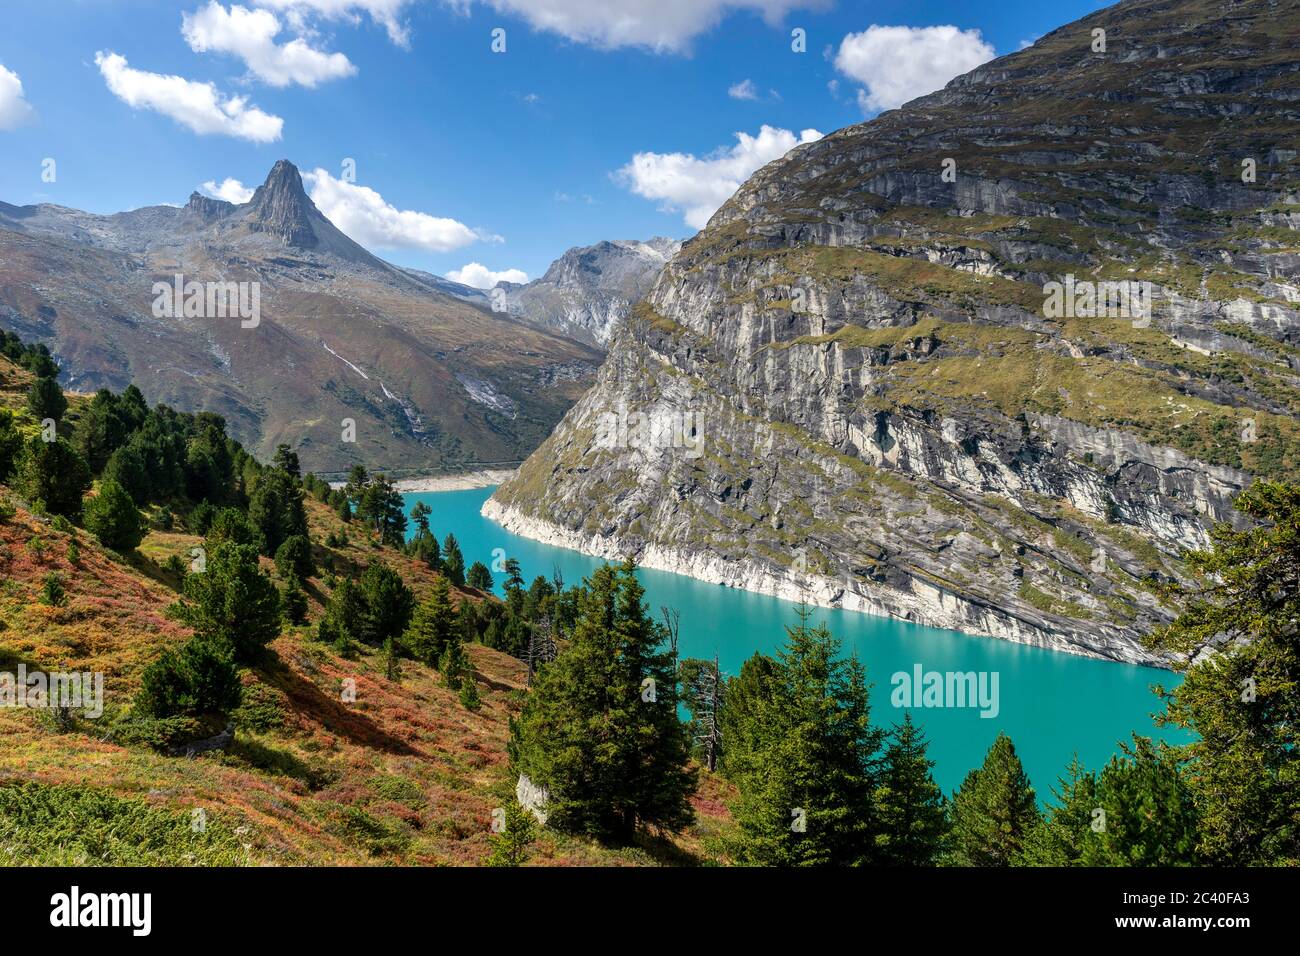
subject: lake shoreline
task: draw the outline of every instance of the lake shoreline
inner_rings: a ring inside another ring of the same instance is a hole
[[[397,479],[393,482],[395,490],[403,494],[470,490],[494,486],[501,483],[514,473],[514,469],[483,469],[473,471],[449,474],[421,476]],[[340,489],[345,483],[341,481],[331,481],[329,486]]]

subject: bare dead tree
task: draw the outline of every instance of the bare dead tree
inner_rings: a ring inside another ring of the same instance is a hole
[[[720,670],[717,653],[710,667],[706,664],[692,675],[690,685],[685,690],[694,719],[694,739],[702,748],[707,768],[711,773],[715,770],[722,748],[721,713],[723,705],[723,677]]]
[[[675,662],[678,654],[680,627],[680,611],[662,604],[661,611],[670,646],[670,650]]]
[[[527,678],[527,686],[531,687],[536,668],[555,659],[557,649],[552,634],[551,616],[547,614],[539,618],[532,626],[526,655],[528,667]]]

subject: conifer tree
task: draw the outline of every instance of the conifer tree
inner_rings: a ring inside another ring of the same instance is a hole
[[[470,567],[466,577],[466,582],[469,587],[482,591],[490,591],[493,587],[493,581],[490,570],[481,562],[475,561]]]
[[[947,827],[945,800],[931,773],[934,763],[927,755],[927,742],[924,734],[906,712],[902,723],[895,726],[885,752],[884,763],[875,795],[875,801],[880,820],[880,830],[877,843],[881,851],[881,863],[897,866],[927,866],[933,863],[940,849]]]
[[[605,839],[630,840],[640,824],[678,831],[693,818],[688,798],[693,791],[695,774],[688,766],[688,741],[678,717],[676,660],[663,649],[664,629],[650,618],[631,563],[618,568],[606,565],[596,570],[578,595],[578,617],[565,649],[538,674],[513,730],[510,751],[515,769],[549,790],[548,825]]]
[[[744,732],[748,742],[730,760],[731,773],[741,793],[732,811],[740,832],[733,847],[739,863],[786,866],[863,865],[877,863],[876,837],[879,825],[873,804],[883,732],[871,727],[865,671],[856,658],[841,659],[839,641],[824,624],[812,627],[810,608],[801,605],[796,626],[787,628],[787,643],[777,657],[767,697],[759,697]]]
[[[982,766],[970,772],[952,799],[950,836],[945,862],[959,866],[1009,866],[1017,862],[1029,833],[1038,825],[1040,818],[1033,789],[1009,737],[1000,733],[990,748]]]
[[[84,506],[84,521],[86,529],[97,536],[106,546],[117,551],[128,552],[138,547],[147,532],[146,526],[131,496],[115,481],[107,480],[101,483],[98,494]]]
[[[27,394],[26,408],[36,420],[52,419],[56,422],[60,421],[67,409],[67,400],[55,377],[51,376],[39,376],[31,385]]]
[[[449,582],[441,575],[435,582],[427,598],[416,606],[409,625],[403,637],[403,643],[416,659],[430,666],[438,666],[444,652],[454,636],[456,611],[451,599]]]
[[[175,606],[175,613],[179,620],[193,628],[197,635],[227,644],[232,648],[234,660],[239,663],[257,663],[262,656],[265,648],[280,632],[282,615],[279,593],[267,575],[260,570],[257,552],[254,546],[221,541],[208,549],[205,571],[187,575],[184,582],[185,601]]]
[[[464,558],[456,538],[453,533],[448,533],[442,546],[442,572],[450,580],[451,584],[459,588],[466,585]]]
[[[14,485],[19,494],[31,502],[40,502],[50,514],[74,518],[80,515],[83,495],[91,486],[91,473],[84,460],[61,438],[48,443],[39,436],[34,436],[25,446],[18,465]]]
[[[1203,856],[1220,865],[1300,865],[1300,655],[1300,484],[1258,481],[1234,501],[1237,510],[1258,524],[1242,531],[1223,523],[1211,533],[1212,550],[1190,554],[1189,565],[1201,580],[1199,589],[1187,595],[1184,612],[1166,629],[1151,636],[1152,645],[1190,655],[1178,666],[1186,676],[1173,692],[1163,692],[1166,722],[1195,735],[1181,750],[1187,781],[1200,809]],[[1195,653],[1208,646],[1216,650],[1209,655]]]
[[[531,813],[519,805],[516,800],[511,799],[504,809],[504,828],[498,833],[494,833],[490,840],[492,851],[488,861],[488,867],[515,867],[523,865],[527,858],[529,848],[536,839],[536,824]]]

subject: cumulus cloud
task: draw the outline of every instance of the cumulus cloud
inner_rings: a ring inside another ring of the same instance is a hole
[[[477,262],[472,262],[459,269],[448,272],[446,278],[479,289],[491,289],[501,282],[525,283],[529,280],[526,273],[518,269],[508,269],[500,271],[494,271]]]
[[[483,234],[453,219],[437,217],[422,212],[398,209],[389,203],[376,190],[337,179],[323,168],[301,174],[309,187],[312,201],[333,224],[353,239],[367,247],[393,249],[418,249],[436,252],[446,252],[480,241],[501,241],[500,237]]]
[[[688,49],[693,38],[717,25],[726,14],[735,11],[755,12],[772,24],[779,23],[788,12],[795,9],[820,9],[828,6],[829,0],[476,0],[499,12],[520,16],[535,29],[558,34],[568,39],[602,48],[641,46],[660,52],[681,52]],[[452,7],[468,8],[475,0],[446,0]]]
[[[872,24],[866,31],[845,35],[833,62],[839,71],[862,85],[857,98],[865,113],[895,108],[912,99],[939,90],[950,80],[992,59],[996,54],[977,29],[963,31],[952,25],[926,27],[882,26]]]
[[[814,129],[805,129],[797,136],[789,130],[763,125],[756,137],[740,131],[736,133],[737,143],[730,148],[722,147],[703,158],[687,153],[638,153],[614,175],[637,195],[661,202],[664,209],[684,212],[684,221],[692,228],[702,229],[712,215],[758,167],[782,156],[795,146],[820,139],[823,134]]]
[[[18,75],[0,64],[0,130],[14,129],[34,116],[34,110],[25,99],[22,83]]]
[[[272,86],[283,87],[293,84],[314,87],[322,82],[356,74],[356,68],[343,53],[326,53],[313,48],[301,37],[279,46],[274,39],[281,31],[280,21],[268,9],[253,10],[234,4],[228,10],[214,0],[207,5],[192,14],[183,14],[182,34],[192,50],[199,53],[212,52],[231,54],[243,60],[251,72]]]
[[[728,91],[728,95],[732,98],[740,100],[757,100],[759,96],[755,85],[751,79],[746,79],[729,87]]]
[[[204,182],[201,186],[201,190],[210,196],[238,205],[245,204],[251,200],[255,190],[246,186],[241,182],[233,178],[227,178],[219,184],[214,180]]]
[[[193,81],[178,76],[153,73],[130,68],[126,59],[115,53],[98,52],[95,59],[110,91],[133,108],[153,110],[167,116],[200,135],[226,135],[261,143],[280,140],[284,120],[250,105],[245,97],[223,96],[213,84]]]
[[[409,29],[401,19],[402,10],[415,0],[252,0],[257,6],[284,12],[292,26],[300,30],[304,29],[312,16],[355,23],[359,21],[362,14],[368,15],[371,20],[385,28],[392,42],[404,47],[409,46]]]

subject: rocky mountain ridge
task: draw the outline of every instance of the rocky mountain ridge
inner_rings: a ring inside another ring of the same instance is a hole
[[[483,510],[512,530],[563,545],[766,592],[1116,660],[1163,663],[1140,639],[1174,613],[1161,584],[1185,577],[1182,549],[1203,545],[1214,521],[1238,521],[1231,497],[1257,476],[1294,476],[1300,468],[1300,6],[1293,0],[1128,0],[1048,34],[1028,49],[981,66],[938,92],[802,147],[758,171],[672,259],[614,341],[594,387]],[[1048,306],[1051,283],[1081,291],[1063,312]]]
[[[417,472],[457,470],[520,460],[538,443],[587,384],[601,356],[592,348],[459,298],[430,277],[386,263],[340,232],[312,203],[292,162],[279,161],[248,203],[237,205],[194,194],[185,207],[158,206],[103,217],[53,205],[0,206],[0,325],[51,347],[65,369],[67,384],[82,390],[138,384],[149,400],[223,414],[236,437],[265,457],[282,441],[297,448],[306,467],[323,472],[344,472],[352,463]],[[202,283],[257,283],[261,313],[255,325],[217,316],[157,316],[154,284],[171,285],[177,276]]]

